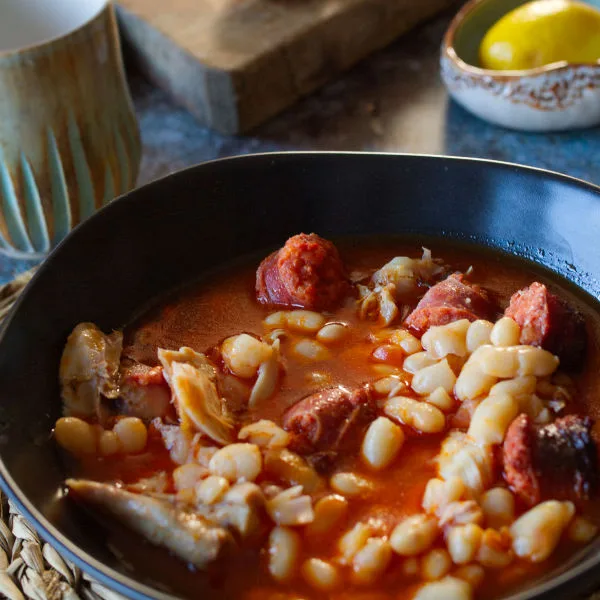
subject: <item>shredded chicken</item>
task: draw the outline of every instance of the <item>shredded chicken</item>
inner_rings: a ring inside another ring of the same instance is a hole
[[[63,405],[63,415],[68,416],[97,417],[102,423],[106,412],[102,404],[102,397],[113,399],[119,397],[119,365],[122,348],[122,332],[116,332],[106,336],[98,327],[91,323],[79,323],[69,337],[61,358],[59,375]]]
[[[397,257],[393,259],[373,274],[371,279],[374,285],[383,287],[390,286],[393,291],[393,296],[397,299],[402,299],[402,297],[413,292],[419,281],[430,281],[434,276],[442,273],[444,269],[432,259],[431,251],[423,247],[423,254],[421,259],[414,259],[407,257]]]
[[[363,319],[375,320],[380,319],[384,326],[389,326],[401,313],[408,312],[403,308],[398,307],[406,296],[412,293],[421,281],[429,281],[435,276],[442,272],[443,268],[432,259],[430,250],[424,248],[422,259],[414,259],[407,257],[397,257],[393,259],[373,274],[368,285],[357,285],[359,293],[359,316]],[[402,314],[403,318],[407,314]]]
[[[176,407],[181,421],[182,427],[200,432],[217,442],[224,445],[231,443],[235,440],[233,424],[225,413],[223,403],[218,393],[216,385],[205,372],[188,364],[174,362],[171,368],[170,383]]]

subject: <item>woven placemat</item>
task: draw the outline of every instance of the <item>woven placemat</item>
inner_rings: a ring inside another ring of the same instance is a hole
[[[109,589],[95,581],[68,560],[63,558],[51,545],[41,540],[35,530],[4,495],[0,493],[0,597],[12,600],[24,600],[28,598],[34,600],[124,600],[125,597]],[[0,287],[0,324],[16,300],[35,272],[35,268],[20,275],[13,281]],[[596,592],[586,600],[600,600],[600,592]]]
[[[2,493],[0,499],[0,597],[12,600],[24,600],[28,598],[34,600],[124,600],[123,596],[112,591],[96,582],[69,561],[65,559],[49,544],[42,541],[33,528]],[[35,272],[34,268],[20,275],[13,281],[0,287],[0,322],[4,319],[16,300]]]

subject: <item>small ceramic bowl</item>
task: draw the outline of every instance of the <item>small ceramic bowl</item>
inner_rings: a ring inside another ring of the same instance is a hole
[[[528,0],[470,0],[460,11],[452,21],[443,41],[441,55],[441,74],[451,96],[466,109],[481,118],[511,129],[540,132],[566,130],[593,126],[600,123],[600,61],[590,64],[571,64],[563,61],[528,70],[500,71],[479,68],[478,52],[482,39],[492,25],[508,13]],[[587,4],[600,9],[600,0],[586,0]]]
[[[76,225],[106,203],[135,186],[140,159],[140,141],[138,127],[124,74],[119,40],[113,6],[109,0],[0,0],[0,252],[27,257],[42,257]]]

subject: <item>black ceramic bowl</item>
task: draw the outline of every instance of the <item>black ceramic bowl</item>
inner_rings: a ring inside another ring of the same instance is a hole
[[[107,548],[104,534],[81,512],[60,499],[65,474],[49,433],[60,411],[57,375],[60,355],[68,333],[79,321],[93,321],[106,331],[126,324],[147,301],[200,275],[205,271],[242,255],[278,246],[291,234],[314,231],[328,237],[363,234],[421,234],[467,241],[530,259],[562,276],[595,299],[600,297],[600,189],[569,177],[513,165],[466,159],[400,155],[317,153],[294,153],[250,156],[216,161],[183,171],[129,193],[79,226],[47,259],[22,296],[0,335],[0,468],[3,489],[47,541],[99,581],[133,598],[173,598],[168,593],[156,591],[127,571]],[[560,568],[512,598],[522,600],[529,598],[570,598],[600,582],[600,539]]]

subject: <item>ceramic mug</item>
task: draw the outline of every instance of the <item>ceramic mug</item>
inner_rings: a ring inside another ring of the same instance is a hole
[[[107,0],[0,0],[0,252],[27,256],[44,255],[66,235],[72,227],[90,215],[101,206],[134,187],[139,167],[141,147],[138,127],[125,78],[113,5]]]

